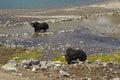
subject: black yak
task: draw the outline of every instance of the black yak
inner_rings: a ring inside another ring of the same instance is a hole
[[[36,32],[40,32],[42,29],[45,33],[48,28],[49,30],[49,25],[48,24],[44,22],[43,23],[33,22],[35,23],[31,23],[32,27],[34,27],[34,31]]]
[[[68,48],[66,51],[65,58],[68,64],[72,64],[74,62],[71,62],[78,59],[83,62],[87,59],[87,57],[86,53],[82,50],[75,50],[71,48]]]

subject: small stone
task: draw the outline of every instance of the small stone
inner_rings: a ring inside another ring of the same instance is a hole
[[[17,37],[21,35],[19,34],[14,35]]]
[[[46,65],[48,69],[49,68],[53,68],[55,65],[54,61],[48,61]]]
[[[54,61],[55,64],[62,64],[62,62],[60,61]]]
[[[18,73],[18,76],[22,77],[23,75],[24,74]]]
[[[112,73],[113,69],[114,68],[109,68],[109,72],[110,70]]]
[[[101,59],[97,59],[95,62],[97,64],[99,64],[103,61]]]
[[[21,65],[30,65],[31,64],[31,60],[23,60],[21,63]]]
[[[87,80],[92,80],[92,78],[87,78]]]
[[[40,66],[38,65],[33,65],[32,68],[33,66],[32,70],[34,73],[35,71],[40,69]]]
[[[41,60],[33,60],[35,59],[31,60],[31,64],[34,65],[39,65],[40,61]]]
[[[57,21],[55,19],[51,19],[50,21],[51,23],[55,23]]]
[[[71,75],[69,73],[63,70],[60,70],[59,72],[61,76],[64,76],[69,77]]]
[[[12,73],[12,75],[17,76],[23,77],[21,76],[24,76],[20,73]]]
[[[28,34],[27,33],[23,33],[23,36],[27,36]]]
[[[55,68],[61,67],[61,64],[55,64],[54,67]]]
[[[102,63],[104,68],[105,67],[107,66],[107,63],[104,62]]]
[[[65,30],[60,30],[62,31],[58,31],[58,33],[65,33]]]
[[[54,76],[52,74],[48,74],[48,77],[51,78]]]
[[[47,65],[46,67],[47,61],[40,61],[40,66],[41,64],[40,68],[43,69],[47,69]]]
[[[80,40],[80,44],[83,44],[85,42],[81,41]]]
[[[33,68],[32,71],[35,72],[36,70],[37,69]]]
[[[116,77],[116,78],[111,79],[113,80],[120,80],[120,78]]]
[[[31,60],[24,60],[20,63],[22,67],[29,69],[32,65]]]

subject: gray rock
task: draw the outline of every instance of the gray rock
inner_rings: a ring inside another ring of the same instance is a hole
[[[62,66],[61,64],[56,64],[55,63],[54,68],[58,68]]]
[[[92,78],[88,77],[87,80],[92,80]]]
[[[7,62],[8,63],[17,64],[17,61],[13,59],[12,59]]]
[[[80,40],[80,44],[83,44],[85,42],[81,41]]]
[[[6,65],[5,63],[5,65],[1,67],[1,69],[11,71],[17,71],[17,61],[12,59],[8,61]]]
[[[49,68],[54,67],[55,64],[54,61],[47,61],[46,67],[47,66]]]
[[[100,59],[98,59],[93,63],[97,64],[101,64],[102,62],[102,60]]]
[[[24,75],[20,73],[12,73],[13,76],[18,76],[22,77]]]
[[[25,36],[29,35],[26,33],[21,34],[24,36]]]
[[[17,71],[17,67],[16,64],[12,63],[9,63],[5,64],[5,65],[1,67],[1,69],[9,71]]]
[[[22,67],[24,65],[29,65],[30,67],[31,63],[31,60],[23,60],[21,63]]]
[[[46,67],[47,61],[40,61],[40,66],[41,64],[40,68],[43,69],[47,69],[47,65]]]
[[[31,68],[32,64],[31,65],[31,60],[24,60],[20,63],[22,67],[30,69],[28,68]]]
[[[101,63],[104,65],[101,66],[106,67],[107,67],[107,63],[105,62]]]
[[[62,31],[58,31],[58,33],[65,33],[65,30],[60,30]]]
[[[69,73],[63,70],[60,70],[59,72],[61,76],[65,76],[69,77],[71,75]]]
[[[33,60],[35,59],[31,60],[31,64],[34,65],[39,65],[40,61],[41,60]]]
[[[40,66],[38,65],[33,65],[32,68],[33,66],[32,71],[34,72],[40,69]]]
[[[48,69],[61,67],[61,63],[57,63],[53,61],[40,61],[40,68],[43,69]]]
[[[54,76],[52,74],[48,74],[48,77],[51,78]]]
[[[113,80],[120,80],[120,78],[116,77],[116,78],[111,79]]]

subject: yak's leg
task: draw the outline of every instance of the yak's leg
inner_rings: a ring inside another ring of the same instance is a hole
[[[39,31],[35,28],[34,31],[37,32]]]
[[[69,61],[66,63],[70,64],[73,62]]]
[[[44,29],[44,32],[48,31],[46,30],[48,29]]]

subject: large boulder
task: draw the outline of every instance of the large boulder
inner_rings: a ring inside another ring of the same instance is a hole
[[[8,64],[3,65],[1,68],[1,69],[9,71],[17,71],[17,61],[15,60],[10,60],[6,63]]]

